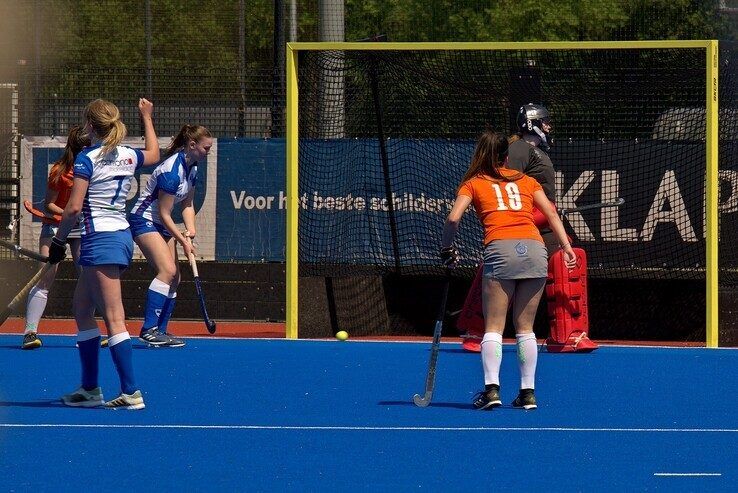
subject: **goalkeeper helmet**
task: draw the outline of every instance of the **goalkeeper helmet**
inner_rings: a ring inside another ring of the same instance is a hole
[[[550,148],[547,136],[550,131],[551,123],[548,110],[544,106],[539,104],[530,103],[520,107],[516,118],[516,122],[518,129],[523,135],[530,134],[536,137],[540,140],[539,146],[546,152]]]

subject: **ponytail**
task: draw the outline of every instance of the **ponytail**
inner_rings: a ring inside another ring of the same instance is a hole
[[[63,175],[67,174],[72,168],[77,155],[83,148],[91,144],[89,136],[85,135],[82,128],[76,124],[70,130],[62,157],[53,164],[50,173],[50,183],[57,184]]]
[[[120,112],[116,105],[106,100],[98,99],[88,104],[83,113],[85,120],[90,123],[97,137],[101,139],[103,143],[102,149],[103,155],[112,152],[123,140],[127,134],[126,127],[120,118]]]
[[[113,151],[123,140],[127,134],[127,130],[125,125],[119,118],[118,120],[113,121],[106,136],[104,137],[102,150],[103,154],[106,154]]]
[[[184,149],[191,140],[197,142],[202,138],[208,138],[212,137],[211,133],[206,127],[199,125],[195,125],[185,124],[174,138],[166,150],[163,157],[165,159]]]

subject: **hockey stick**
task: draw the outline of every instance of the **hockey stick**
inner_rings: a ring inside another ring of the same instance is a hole
[[[570,213],[602,208],[617,207],[621,205],[625,202],[625,198],[619,198],[615,201],[611,202],[605,202],[585,205],[567,209],[560,209],[559,212],[562,217]]]
[[[53,265],[47,262],[43,266],[19,292],[10,302],[7,306],[0,314],[0,324],[1,326],[17,307],[26,297],[30,291]]]
[[[196,290],[199,300],[201,310],[206,328],[210,334],[214,334],[216,330],[216,322],[210,319],[206,308],[204,294],[201,284],[194,254],[190,253],[189,260],[193,274]]]
[[[17,254],[42,262],[46,262],[48,260],[47,257],[40,254],[34,251],[26,249],[5,240],[0,240],[0,246],[9,249],[13,251]]]
[[[33,207],[33,204],[28,200],[24,200],[23,204],[25,209],[34,216],[44,219],[49,219],[53,220],[58,223],[62,220],[60,215],[55,215],[50,213],[46,213]]]
[[[440,342],[450,282],[448,275],[444,282],[440,306],[435,324],[428,370],[427,374],[424,394],[422,397],[418,394],[414,395],[413,400],[414,404],[419,407],[426,407],[430,404],[434,391],[437,362],[440,348]]]

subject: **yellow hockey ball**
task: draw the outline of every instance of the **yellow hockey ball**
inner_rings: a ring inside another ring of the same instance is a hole
[[[336,333],[335,336],[338,340],[343,341],[347,340],[349,336],[347,332],[345,331],[340,331]]]

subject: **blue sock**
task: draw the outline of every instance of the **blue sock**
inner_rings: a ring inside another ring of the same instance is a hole
[[[164,312],[164,307],[168,299],[170,286],[159,279],[155,278],[150,284],[148,289],[142,331],[158,326],[159,320]]]
[[[109,347],[114,364],[118,373],[121,384],[121,391],[126,394],[131,394],[137,390],[134,374],[132,360],[132,344],[128,332],[122,332],[109,338]]]
[[[80,358],[82,379],[81,385],[85,390],[89,391],[99,386],[98,382],[99,364],[100,334],[99,328],[95,328],[82,330],[78,331],[77,341]]]
[[[173,312],[176,300],[176,292],[171,295],[173,296],[167,298],[161,312],[161,315],[158,321],[158,326],[160,331],[167,334],[167,326]]]

